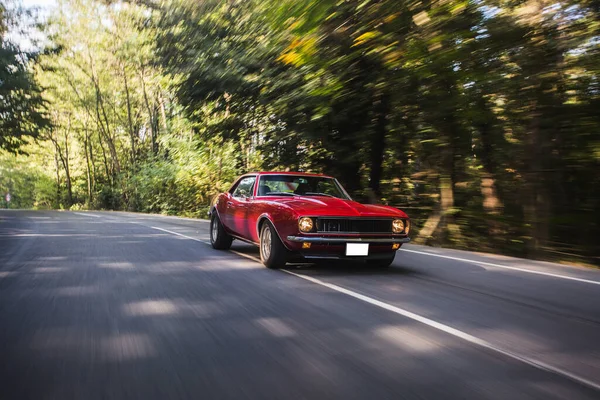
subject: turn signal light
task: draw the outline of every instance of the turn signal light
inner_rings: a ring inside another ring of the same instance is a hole
[[[309,242],[303,242],[302,247],[304,249],[309,249],[311,247],[311,243]]]
[[[392,245],[392,249],[395,250],[399,249],[400,248],[400,244],[398,243],[396,243]]]

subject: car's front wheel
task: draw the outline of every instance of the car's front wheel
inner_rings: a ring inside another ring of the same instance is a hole
[[[374,268],[387,268],[391,265],[394,260],[395,256],[395,252],[385,256],[385,258],[380,258],[372,260],[367,260],[367,265]]]
[[[288,257],[287,250],[279,238],[277,233],[271,223],[267,221],[263,225],[261,229],[260,240],[260,255],[262,263],[267,267],[273,269],[281,268],[285,266]]]
[[[231,246],[233,240],[232,236],[227,233],[224,228],[218,216],[216,211],[211,214],[210,231],[210,238],[211,244],[214,249],[224,250],[228,250]]]

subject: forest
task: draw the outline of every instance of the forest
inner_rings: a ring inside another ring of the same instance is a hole
[[[204,217],[214,195],[228,188],[237,175],[254,170],[294,170],[335,175],[357,201],[389,204],[407,211],[412,220],[415,243],[593,265],[600,265],[600,2],[596,0],[113,0],[59,0],[44,17],[9,0],[0,0],[0,16],[0,208],[120,210]],[[35,46],[26,49],[14,38],[38,32]]]

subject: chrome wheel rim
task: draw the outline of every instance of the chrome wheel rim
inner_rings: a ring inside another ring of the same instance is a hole
[[[263,230],[261,241],[261,252],[264,260],[267,260],[269,258],[271,250],[271,246],[272,238],[271,231],[268,227]]]
[[[218,235],[218,230],[217,221],[215,217],[212,222],[211,233],[211,239],[213,243],[216,239]]]

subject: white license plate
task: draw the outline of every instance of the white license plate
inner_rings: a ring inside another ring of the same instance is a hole
[[[369,248],[369,244],[367,243],[347,243],[346,246],[346,256],[367,256],[368,254]]]

